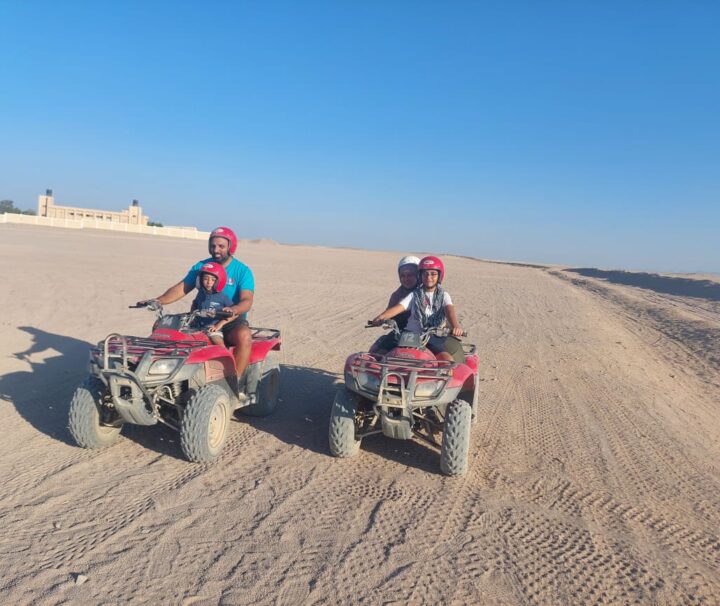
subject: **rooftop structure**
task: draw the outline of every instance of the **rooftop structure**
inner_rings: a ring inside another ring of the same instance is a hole
[[[45,195],[38,196],[38,216],[62,219],[91,219],[115,223],[121,223],[133,225],[147,225],[149,218],[143,214],[138,200],[133,200],[131,205],[125,210],[119,212],[66,206],[55,205],[52,189],[47,189]]]

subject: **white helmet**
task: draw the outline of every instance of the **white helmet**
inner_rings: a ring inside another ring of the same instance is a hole
[[[401,258],[398,264],[398,270],[403,266],[408,265],[412,265],[419,266],[420,260],[418,257],[412,255],[408,255]]]

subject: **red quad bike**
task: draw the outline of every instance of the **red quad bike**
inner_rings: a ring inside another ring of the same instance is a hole
[[[379,432],[391,438],[406,440],[415,436],[440,449],[440,466],[443,473],[450,476],[463,474],[467,471],[471,424],[476,420],[478,404],[478,358],[475,345],[463,345],[466,363],[439,360],[425,346],[431,335],[448,336],[449,329],[432,329],[421,335],[408,332],[399,333],[395,320],[383,323],[383,328],[392,329],[399,337],[398,345],[386,354],[362,353],[352,354],[347,358],[344,369],[345,386],[337,391],[332,408],[329,430],[330,452],[337,457],[350,457],[358,453],[362,438]],[[436,438],[442,435],[441,444]]]
[[[191,462],[210,462],[219,455],[225,442],[230,419],[235,410],[253,416],[263,416],[272,413],[277,403],[279,389],[279,364],[269,352],[280,350],[280,332],[274,329],[252,328],[252,348],[249,364],[243,378],[244,390],[239,389],[232,352],[225,347],[213,344],[205,333],[193,327],[193,320],[200,317],[224,318],[231,316],[227,312],[199,311],[164,316],[161,305],[156,302],[131,307],[147,307],[157,313],[157,319],[149,337],[124,336],[113,332],[90,351],[89,375],[75,391],[69,408],[69,429],[78,445],[85,448],[102,448],[113,444],[118,438],[123,424],[151,425],[162,423],[180,432],[181,449]]]

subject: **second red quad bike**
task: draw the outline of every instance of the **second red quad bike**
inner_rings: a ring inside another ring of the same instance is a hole
[[[381,433],[391,438],[406,440],[416,437],[440,449],[440,468],[445,475],[462,475],[467,471],[471,424],[476,420],[478,404],[478,358],[475,345],[463,344],[465,363],[440,360],[424,346],[431,335],[448,336],[448,330],[435,328],[421,335],[408,332],[399,333],[395,321],[383,323],[383,328],[391,328],[398,335],[398,345],[385,355],[370,353],[359,353],[348,356],[344,369],[345,385],[337,391],[332,407],[329,431],[330,452],[336,457],[349,457],[358,453],[362,439],[366,436]]]
[[[280,331],[274,329],[252,328],[252,348],[248,367],[239,382],[232,351],[223,346],[213,344],[205,333],[194,326],[194,319],[201,317],[228,318],[227,312],[193,311],[189,313],[164,315],[161,305],[153,301],[148,307],[158,314],[150,337],[140,337],[111,334],[90,351],[89,375],[74,393],[69,409],[69,429],[77,444],[86,448],[101,448],[111,445],[118,439],[123,424],[150,425],[161,423],[179,431],[182,452],[192,462],[210,462],[219,455],[225,442],[231,417],[235,411],[257,416],[269,415],[275,409],[279,391],[279,364],[270,353],[281,349]]]

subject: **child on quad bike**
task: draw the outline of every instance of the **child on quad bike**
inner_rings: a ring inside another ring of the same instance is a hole
[[[374,325],[379,325],[385,320],[393,318],[407,310],[411,313],[405,330],[420,334],[429,328],[440,327],[448,321],[452,330],[452,336],[445,337],[431,336],[426,347],[434,353],[439,360],[453,361],[464,363],[465,359],[461,342],[455,337],[462,336],[463,331],[458,322],[450,294],[441,287],[445,272],[443,262],[436,256],[426,256],[418,263],[421,285],[395,305],[388,308],[370,322]]]
[[[421,261],[417,256],[408,255],[402,257],[399,262],[397,270],[400,283],[400,287],[391,294],[388,304],[388,308],[393,307],[413,292],[418,285],[418,265]],[[394,331],[378,338],[373,344],[370,349],[371,353],[383,354],[393,349],[397,345],[398,337]],[[394,317],[400,331],[405,330],[411,312],[406,310]]]
[[[252,346],[252,338],[247,316],[253,304],[255,287],[253,274],[249,267],[234,257],[238,243],[236,235],[230,228],[222,226],[211,231],[208,241],[208,251],[211,256],[194,264],[182,280],[169,288],[155,300],[164,306],[179,300],[195,288],[197,275],[200,269],[205,263],[212,262],[222,265],[227,275],[227,282],[223,291],[232,300],[233,305],[225,308],[225,311],[234,312],[235,317],[221,327],[226,345],[234,347],[233,353],[237,376],[242,377],[248,365]],[[138,304],[147,304],[149,300],[138,301]]]
[[[198,310],[209,310],[220,311],[233,305],[232,300],[222,292],[227,282],[227,275],[223,266],[217,263],[209,262],[201,266],[196,281],[196,286],[198,293],[191,306],[191,311]],[[214,345],[224,346],[222,327],[229,322],[230,318],[217,321],[211,317],[197,317],[194,322],[195,327],[207,331],[209,337]]]

